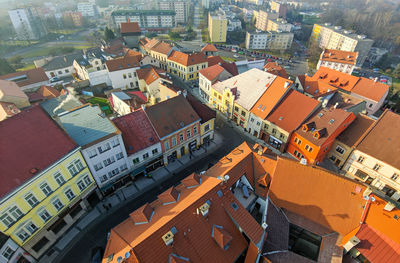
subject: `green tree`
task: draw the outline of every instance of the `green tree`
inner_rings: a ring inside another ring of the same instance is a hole
[[[0,58],[0,75],[2,75],[15,72],[15,70],[9,63],[6,59],[2,58]]]
[[[107,42],[108,41],[115,39],[115,35],[113,31],[107,27],[105,27],[104,32],[104,38]]]
[[[400,63],[399,64],[398,63],[396,67],[393,71],[393,76],[398,79],[400,79]]]
[[[168,35],[171,40],[176,40],[181,38],[180,34],[177,32],[170,31],[169,30]]]

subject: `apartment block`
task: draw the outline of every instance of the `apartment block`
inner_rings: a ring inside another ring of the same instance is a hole
[[[293,42],[294,34],[287,32],[274,32],[254,32],[253,33],[249,32],[246,33],[246,41],[245,41],[247,49],[268,50],[285,50],[290,48]]]
[[[368,38],[364,35],[358,35],[354,33],[350,30],[344,30],[339,26],[333,26],[329,23],[323,24],[325,25],[314,24],[313,30],[311,36],[311,41],[316,41],[320,48],[325,49],[332,49],[344,51],[354,52],[358,52],[358,57],[356,65],[359,67],[361,67],[367,58],[371,48],[374,41]]]
[[[285,20],[281,18],[277,18],[279,19],[269,19],[268,22],[267,27],[267,31],[284,32],[291,32],[293,25],[289,23]]]
[[[356,64],[358,56],[358,52],[354,52],[344,51],[339,50],[325,49],[321,54],[320,58],[317,65],[317,69],[322,66],[325,67],[333,69],[344,73],[351,74],[352,74]]]
[[[227,28],[228,21],[224,14],[219,13],[215,13],[213,14],[209,13],[208,22],[208,26],[209,34],[211,42],[224,43],[226,42]]]
[[[137,22],[140,28],[148,30],[157,31],[164,31],[168,29],[176,26],[176,20],[175,18],[176,14],[174,10],[116,10],[111,13],[112,20],[115,28],[120,28],[120,23],[133,22]]]
[[[271,10],[279,14],[280,17],[286,18],[287,8],[287,4],[279,1],[272,1],[271,0],[270,5]]]
[[[267,31],[268,29],[268,21],[271,20],[278,19],[279,17],[279,13],[269,11],[265,11],[261,10],[257,13],[256,20],[256,22],[255,27],[259,30],[263,31]]]
[[[32,7],[26,7],[28,8],[15,9],[9,10],[8,13],[14,28],[17,34],[17,38],[21,40],[37,40],[46,35],[47,31],[41,19],[37,13],[36,9]]]
[[[176,15],[175,14],[175,19],[176,23],[178,23],[183,24],[187,22],[189,13],[189,1],[185,0],[179,0],[175,1],[169,0],[162,0],[157,3],[158,5],[158,9],[161,10],[174,10]]]
[[[81,2],[77,4],[77,10],[83,15],[81,16],[90,17],[95,17],[99,15],[97,7],[95,4],[88,2]]]

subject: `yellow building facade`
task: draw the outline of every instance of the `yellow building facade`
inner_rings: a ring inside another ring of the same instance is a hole
[[[208,27],[209,31],[210,41],[216,43],[224,43],[226,42],[227,30],[227,26],[228,22],[225,16],[219,14],[213,15],[209,13],[208,23]]]
[[[222,93],[221,93],[215,89],[211,86],[209,102],[209,106],[223,113],[228,117],[231,118],[232,114],[232,111],[234,103],[234,95],[230,89],[228,88],[224,89]]]
[[[199,79],[199,70],[203,69],[208,67],[208,62],[206,61],[198,64],[187,66],[183,64],[181,64],[172,60],[168,59],[167,71],[172,74],[176,75],[183,80],[187,81]]]
[[[80,152],[80,147],[76,149],[33,177],[0,200],[0,231],[8,235],[19,245],[37,259],[61,237],[70,226],[80,218],[90,206],[87,198],[94,194],[97,201],[96,185],[92,176]]]
[[[200,144],[203,145],[204,143],[208,143],[210,140],[214,139],[214,128],[215,118],[211,119],[206,122],[202,123],[200,123]]]

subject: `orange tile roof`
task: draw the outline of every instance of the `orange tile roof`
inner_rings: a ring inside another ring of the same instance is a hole
[[[168,55],[168,54],[170,51],[172,47],[172,46],[167,43],[163,42],[159,43],[151,48],[152,51],[166,55]]]
[[[56,88],[49,86],[42,86],[35,92],[48,99],[50,99],[55,98],[60,96],[61,94]]]
[[[148,39],[148,41],[145,45],[145,48],[149,49],[153,49],[152,48],[160,43],[161,43],[161,41],[155,38],[151,39]]]
[[[309,94],[315,98],[333,93],[337,91],[337,88],[326,83],[326,82],[319,80],[314,80],[310,77],[309,76],[305,76],[304,82],[303,86],[304,92]]]
[[[359,77],[354,76],[341,72],[325,67],[320,67],[316,73],[315,73],[311,79],[312,80],[317,81],[315,80],[320,80],[328,84],[333,86],[347,91],[351,91],[359,80]]]
[[[212,44],[207,44],[200,50],[203,52],[207,52],[205,51],[212,52],[216,52],[219,50]]]
[[[354,145],[364,134],[368,129],[370,127],[375,123],[375,120],[367,116],[359,113],[353,123],[351,123],[347,129],[340,134],[337,138],[337,140],[346,145],[350,147],[354,146]]]
[[[137,56],[132,53],[129,53],[123,57],[110,60],[108,60],[105,62],[109,72],[110,72],[127,69],[131,68],[140,67],[140,63],[141,57]]]
[[[212,81],[218,77],[225,69],[221,66],[217,64],[216,65],[210,66],[206,68],[199,71],[199,73],[205,77],[209,80]]]
[[[207,56],[208,67],[218,64],[227,63],[219,56],[209,56],[208,58]]]
[[[142,79],[144,80],[147,85],[149,85],[160,78],[161,77],[160,74],[165,74],[165,71],[164,71],[160,69],[155,69],[154,67],[150,67],[148,68],[144,68],[136,70],[137,75],[139,80]]]
[[[366,201],[363,197],[363,193],[365,189],[364,185],[314,166],[303,165],[296,161],[278,156],[278,161],[272,179],[269,195],[272,200],[277,206],[306,218],[327,228],[337,232],[343,236],[350,232],[359,225]]]
[[[178,51],[175,50],[171,52],[172,53],[168,56],[168,60],[175,62],[184,66],[190,66],[198,64],[207,62],[207,58],[202,52],[198,53],[194,53],[188,54]]]
[[[288,78],[288,75],[285,69],[281,67],[278,62],[268,62],[264,67],[265,71],[269,72],[270,73],[284,78]]]
[[[375,123],[375,124],[371,126],[355,145],[356,149],[373,157],[398,169],[400,169],[400,140],[397,133],[400,129],[400,115],[399,115],[388,110],[386,110]]]
[[[355,86],[351,91],[351,92],[361,96],[372,100],[378,103],[381,99],[385,99],[388,94],[389,90],[389,86],[380,82],[365,78],[360,78],[360,79]]]
[[[277,107],[266,120],[273,123],[279,127],[290,133],[298,128],[305,120],[309,116],[315,111],[318,106],[319,106],[320,102],[298,92],[293,89],[287,96]]]
[[[321,60],[326,61],[338,63],[348,64],[355,65],[357,60],[358,54],[358,52],[352,52],[339,50],[329,49],[325,49],[321,55]]]
[[[315,145],[321,145],[342,125],[344,121],[351,116],[352,114],[355,120],[355,115],[351,112],[346,111],[341,109],[327,108],[322,108],[313,114],[313,116],[305,122],[304,122],[303,126],[305,125],[309,126],[309,130],[305,132],[301,126],[296,131],[296,133],[311,142]],[[314,137],[314,131],[320,131],[321,136],[318,138]]]
[[[293,83],[290,80],[277,76],[267,89],[250,110],[251,112],[263,120],[266,118],[279,103],[290,89],[289,87]]]
[[[201,176],[201,183],[198,187],[187,188],[183,185],[176,186],[179,190],[179,200],[174,203],[162,205],[158,201],[151,204],[154,212],[148,223],[136,224],[131,217],[112,229],[105,251],[103,262],[116,262],[119,257],[125,258],[125,252],[130,252],[133,259],[127,262],[168,262],[172,254],[176,255],[178,259],[183,256],[193,262],[213,261],[218,262],[233,262],[244,250],[249,245],[226,211],[226,206],[231,206],[231,198],[235,199],[229,189],[223,190],[219,179],[211,177]],[[229,248],[223,250],[212,237],[212,230],[215,225],[221,226],[230,236]],[[173,245],[167,246],[161,237],[173,228],[177,231],[173,234]],[[201,213],[197,214],[196,210],[208,200],[210,201],[210,208],[206,219]],[[238,209],[232,214],[246,213],[251,223],[258,224],[247,211],[237,202]],[[217,190],[223,191],[222,197],[217,196]],[[106,260],[112,254],[112,260]]]
[[[140,27],[139,26],[138,22],[124,22],[120,23],[120,30],[121,34],[128,33],[140,33],[141,31]]]

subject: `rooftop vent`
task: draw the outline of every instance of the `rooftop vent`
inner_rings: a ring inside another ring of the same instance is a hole
[[[203,205],[198,208],[198,210],[203,216],[204,217],[208,215],[209,210],[211,203],[208,199]]]
[[[39,170],[36,168],[32,168],[30,171],[31,174],[36,174]]]

